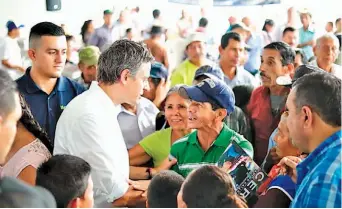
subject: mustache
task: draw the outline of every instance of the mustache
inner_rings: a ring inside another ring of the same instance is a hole
[[[268,77],[264,72],[260,72],[260,76]]]

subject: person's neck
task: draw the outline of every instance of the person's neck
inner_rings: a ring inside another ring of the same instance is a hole
[[[341,129],[341,127],[333,127],[323,122],[321,122],[320,128],[315,129],[317,130],[310,138],[311,144],[309,144],[309,150],[308,148],[309,153],[313,152],[316,148],[328,138],[338,131],[342,130]]]
[[[198,140],[200,145],[204,151],[207,151],[215,140],[216,140],[221,131],[223,127],[223,123],[221,122],[222,123],[211,124],[214,125],[210,127],[208,126],[202,129],[198,129],[197,134]]]
[[[317,66],[322,69],[329,73],[331,73],[332,68],[333,64],[334,63],[325,63],[318,60],[317,61]]]
[[[132,105],[126,104],[128,103],[123,103],[122,106],[128,111],[134,114],[137,114],[137,107],[135,104],[134,106]]]
[[[269,87],[270,91],[270,94],[274,96],[282,96],[287,94],[288,92],[288,91],[287,87],[277,85]]]
[[[221,60],[220,62],[220,66],[222,70],[225,75],[226,76],[231,80],[236,76],[237,68],[237,66],[233,66],[225,65]]]
[[[303,28],[305,31],[309,29],[310,25],[310,24],[306,26],[303,25]]]
[[[57,82],[57,78],[55,78],[47,77],[41,74],[39,74],[38,69],[36,69],[33,65],[30,71],[30,75],[35,84],[41,88],[41,90],[48,94],[49,96],[51,92],[52,92],[55,87]]]
[[[188,61],[195,65],[199,67],[202,67],[200,66],[204,65],[205,61],[205,58],[202,58],[194,60],[190,60]]]
[[[125,90],[121,88],[120,84],[116,83],[112,84],[108,84],[100,82],[99,81],[99,86],[112,101],[115,105],[123,104],[124,103],[124,99],[122,99],[123,94],[121,93],[124,92],[125,92]]]
[[[191,133],[192,130],[190,129],[171,129],[171,144],[172,144],[179,139],[188,134]]]

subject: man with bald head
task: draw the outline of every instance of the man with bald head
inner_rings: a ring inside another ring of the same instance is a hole
[[[317,66],[322,69],[332,74],[341,79],[342,79],[342,67],[334,63],[337,58],[339,51],[339,42],[335,35],[333,34],[328,33],[318,38],[316,42],[316,46],[314,48],[314,53],[316,57],[316,59],[311,62],[312,65]]]

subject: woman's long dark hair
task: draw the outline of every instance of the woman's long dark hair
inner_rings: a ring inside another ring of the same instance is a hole
[[[88,20],[86,21],[85,21],[81,28],[81,33],[80,34],[82,35],[82,39],[85,44],[85,35],[88,29],[89,25],[92,21],[93,20]]]
[[[53,151],[53,147],[46,132],[43,130],[39,124],[34,118],[30,109],[23,96],[21,94],[20,97],[20,102],[22,110],[22,115],[19,121],[22,123],[25,128],[43,143],[50,152],[52,155]]]

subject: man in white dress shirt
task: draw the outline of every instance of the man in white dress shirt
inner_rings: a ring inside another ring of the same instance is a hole
[[[129,161],[127,149],[121,132],[117,117],[121,110],[121,104],[126,103],[132,105],[136,105],[144,88],[148,88],[148,84],[147,80],[150,74],[151,62],[153,58],[148,49],[141,44],[127,40],[118,40],[100,55],[98,69],[97,80],[92,83],[90,89],[70,102],[62,114],[58,122],[57,127],[55,141],[54,154],[71,154],[82,158],[88,162],[92,168],[92,176],[94,183],[94,198],[96,207],[129,207],[134,206],[145,199],[143,191],[139,191],[134,188],[129,180]]]

